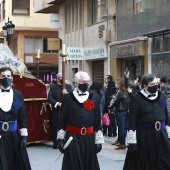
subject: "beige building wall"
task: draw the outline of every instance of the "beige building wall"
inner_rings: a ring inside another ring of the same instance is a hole
[[[94,24],[89,24],[89,17],[91,17],[91,14],[89,14],[88,4],[89,0],[84,0],[83,3],[83,22],[82,20],[83,25],[80,29],[67,33],[65,33],[66,29],[66,26],[64,21],[65,15],[65,7],[69,2],[71,6],[75,2],[73,1],[68,1],[60,6],[60,14],[61,28],[59,31],[59,37],[64,41],[62,42],[66,44],[66,47],[91,47],[96,46],[100,44],[105,44],[105,46],[107,50],[106,58],[103,58],[104,62],[104,75],[109,74],[110,74],[110,55],[108,52],[108,44],[109,42],[105,42],[103,38],[99,38],[99,26],[104,25],[105,29],[107,29],[111,30],[110,38],[110,42],[113,42],[116,40],[115,33],[115,20],[113,19],[109,19],[108,21],[104,21]],[[74,74],[72,73],[71,68],[77,67],[79,71],[80,70],[87,71],[90,75],[92,79],[93,72],[92,67],[92,61],[97,61],[102,59],[99,59],[95,58],[94,60],[90,60],[80,61],[82,60],[74,61],[67,61],[67,68],[66,66],[67,71],[66,78],[74,79]],[[115,14],[115,1],[111,0],[108,0],[108,15],[114,16]],[[60,57],[59,64],[59,69],[61,72],[62,68],[61,59]],[[78,20],[79,24],[80,20]],[[77,63],[76,65],[75,67],[75,63]],[[71,25],[73,24],[72,22]]]
[[[27,27],[46,28],[50,28],[50,14],[48,14],[34,13],[34,0],[30,0],[30,15],[28,16],[12,15],[12,0],[6,0],[5,3],[5,12],[6,10],[5,20],[4,20],[0,23],[0,27],[1,26],[5,25],[6,22],[8,22],[8,16],[11,22],[12,21],[13,24],[15,24],[15,27]],[[3,0],[0,0],[0,4],[2,1]]]
[[[21,61],[27,65],[36,66],[37,61],[34,57],[38,54],[35,52],[25,53],[25,36],[36,37],[36,36],[40,37],[51,38],[58,37],[58,29],[56,28],[50,28],[51,26],[51,18],[50,14],[39,13],[35,13],[34,11],[34,7],[36,3],[38,3],[38,7],[41,2],[43,1],[30,0],[30,4],[29,9],[30,10],[29,15],[25,14],[26,15],[13,15],[12,12],[12,0],[5,0],[5,4],[4,9],[3,11],[3,0],[0,0],[1,6],[1,20],[0,25],[1,29],[8,21],[8,17],[9,17],[9,21],[13,21],[12,22],[15,26],[14,30],[14,34],[13,34],[9,45],[11,49],[15,56],[16,57]],[[58,58],[58,53],[53,53],[55,52],[49,53],[44,50],[40,52],[41,57],[40,64],[39,66],[45,68],[42,66],[48,66],[44,69],[40,71],[40,75],[43,74],[52,74],[52,72],[49,68],[51,67],[49,66],[56,66],[55,68],[55,72],[57,72]],[[27,56],[31,56],[34,60],[30,62],[25,60],[26,55]],[[26,4],[20,4],[22,5],[22,9],[26,9]],[[0,36],[3,37],[3,31],[0,31]],[[14,5],[16,9],[17,9],[17,5]],[[43,46],[43,42],[41,42],[42,47]],[[5,11],[5,19],[4,16],[4,12]],[[29,71],[35,71],[33,70],[35,69],[31,70]],[[5,43],[7,43],[6,40]]]

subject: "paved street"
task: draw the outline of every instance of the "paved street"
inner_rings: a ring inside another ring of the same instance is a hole
[[[44,142],[46,143],[36,144],[30,144],[27,148],[31,164],[32,170],[59,170],[61,169],[62,159],[62,155],[57,162],[54,162],[54,161],[56,157],[59,152],[58,149],[56,150],[52,148],[52,143],[50,142]],[[100,163],[101,170],[122,170],[126,152],[126,150],[114,150],[114,147],[116,146],[112,146],[111,143],[117,139],[115,138],[111,138],[105,137],[105,143],[102,150],[98,155],[99,165]]]

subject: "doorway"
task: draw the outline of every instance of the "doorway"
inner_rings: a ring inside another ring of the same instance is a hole
[[[133,81],[138,75],[142,76],[144,73],[144,58],[142,57],[137,57],[133,58],[123,59],[122,64],[122,70],[123,68],[122,72],[124,73],[125,67],[129,67],[128,68],[129,73],[130,71],[129,80]]]

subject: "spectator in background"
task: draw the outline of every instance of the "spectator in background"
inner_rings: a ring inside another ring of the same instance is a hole
[[[104,78],[104,83],[105,85],[102,91],[102,95],[100,105],[100,111],[102,112],[101,115],[101,119],[104,113],[105,103],[105,93],[107,88],[108,82],[113,80],[113,77],[110,75],[106,75]]]
[[[110,124],[109,126],[103,125],[103,134],[106,135],[107,135],[107,129],[108,131],[108,137],[117,136],[116,129],[117,131],[117,127],[115,119],[115,115],[113,114],[114,112],[111,113],[108,108],[109,105],[113,95],[115,95],[116,91],[115,82],[111,80],[109,81],[108,82],[107,87],[105,93],[105,102],[104,113],[108,113],[110,112],[109,116],[110,120]]]
[[[53,149],[57,149],[58,148],[57,139],[56,141],[57,137],[58,125],[59,125],[60,109],[61,109],[63,93],[65,93],[65,91],[63,91],[62,86],[62,73],[58,73],[57,76],[57,83],[52,85],[48,94],[48,100],[52,107],[51,116],[52,132],[53,148]],[[71,92],[72,90],[71,86],[67,84],[65,84],[65,88],[67,92]]]
[[[50,87],[57,83],[57,79],[55,78],[51,81],[50,86]]]
[[[126,135],[126,131],[127,115],[129,107],[130,97],[129,97],[127,89],[125,83],[125,79],[123,78],[119,80],[118,85],[118,93],[116,94],[116,98],[114,103],[110,106],[107,108],[111,109],[115,107],[116,113],[116,117],[118,129],[118,140],[112,145],[118,145],[118,147],[114,149],[118,150],[122,149],[122,150],[126,149],[125,141]]]
[[[128,70],[127,75],[125,72],[125,80],[126,88],[128,88],[129,87],[132,91],[131,96],[135,95],[137,93],[142,89],[141,86],[141,77],[139,74],[134,81],[134,84],[129,84],[129,76],[130,72]]]
[[[162,77],[160,80],[160,84],[164,84],[168,83],[168,79],[165,75],[165,77]]]
[[[163,84],[161,84],[161,90],[165,95],[166,99],[166,103],[167,107],[169,120],[170,120],[170,85],[167,83]]]
[[[88,91],[92,93],[97,99],[99,103],[100,103],[102,95],[102,92],[101,91],[103,87],[101,83],[96,81],[93,81],[91,86],[90,87]],[[100,112],[101,114],[101,111]]]
[[[102,88],[101,93],[100,107],[101,119],[104,112],[105,99],[104,88]]]

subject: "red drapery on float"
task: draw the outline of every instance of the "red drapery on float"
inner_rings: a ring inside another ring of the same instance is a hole
[[[50,112],[51,110],[50,105],[47,100],[47,93],[46,86],[42,83],[36,79],[33,79],[24,77],[20,78],[20,76],[16,75],[14,75],[13,88],[15,88],[22,92],[24,97],[24,101],[27,114],[28,134],[28,141],[29,143],[45,141],[50,141],[51,139],[51,131],[50,116]]]

